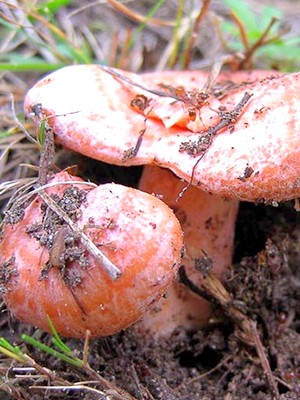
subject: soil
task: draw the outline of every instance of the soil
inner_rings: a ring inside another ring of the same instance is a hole
[[[30,370],[19,371],[19,378],[13,368],[20,365],[10,359],[0,355],[0,372],[4,390],[0,389],[0,400],[17,399],[72,399],[177,400],[272,400],[300,400],[300,215],[293,202],[287,202],[276,207],[241,203],[236,230],[234,259],[225,287],[231,297],[230,304],[221,306],[216,304],[209,323],[200,330],[191,333],[180,329],[167,339],[154,340],[150,337],[141,337],[135,326],[111,337],[90,340],[88,362],[94,373],[86,369],[73,367],[28,345],[25,349],[36,362],[54,373],[58,377],[73,383],[88,381],[87,387],[98,389],[102,394],[83,389],[68,389],[52,391],[34,388],[34,386],[49,384],[49,379]],[[104,164],[58,148],[56,164],[62,168],[76,164],[80,175],[95,182],[101,174],[101,183],[113,181],[133,186],[137,183],[141,172],[140,168],[125,169]],[[25,333],[47,344],[51,344],[51,336],[13,319],[2,304],[0,319],[1,335],[14,344],[21,344],[20,336]],[[125,67],[132,70],[149,70],[155,65],[160,54],[159,47],[166,44],[171,34],[168,29],[163,29],[158,33],[151,28],[146,38],[148,43],[142,43],[147,49],[147,62],[137,66],[132,60]],[[81,358],[84,342],[77,340],[66,340],[67,345]],[[209,43],[201,49],[201,57],[208,59],[215,48],[214,38],[210,37]],[[121,394],[98,380],[96,372],[117,387],[126,391]],[[117,27],[121,18],[110,9],[105,15]],[[244,336],[241,327],[241,315],[251,328],[250,337]],[[144,1],[138,11],[144,14],[150,2]],[[90,9],[80,17],[80,21],[92,18]],[[124,29],[133,26],[127,19]],[[29,85],[37,79],[30,76]],[[175,4],[171,12],[177,11]],[[296,19],[289,14],[292,22]],[[222,7],[218,1],[216,6]],[[197,67],[197,61],[192,66]]]

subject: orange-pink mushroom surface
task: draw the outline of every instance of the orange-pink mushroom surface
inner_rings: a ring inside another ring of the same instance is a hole
[[[195,267],[195,263],[202,263],[208,256],[212,262],[210,272],[214,273],[219,279],[224,280],[232,259],[235,221],[239,202],[233,199],[225,200],[219,196],[209,194],[194,187],[189,188],[180,201],[175,200],[177,196],[185,186],[185,182],[181,181],[170,171],[157,167],[146,167],[140,181],[139,188],[144,191],[157,194],[161,199],[173,209],[181,224],[184,234],[185,252],[181,263],[188,277],[197,287],[201,287],[203,276]],[[179,327],[183,327],[187,330],[198,329],[207,322],[211,313],[211,306],[207,301],[190,291],[178,278],[166,294],[153,309],[149,310],[138,325],[140,330],[149,333],[153,336],[167,336]]]
[[[168,93],[170,97],[160,97],[126,81],[97,65],[66,67],[44,78],[29,91],[25,100],[25,111],[39,123],[42,116],[34,113],[35,105],[40,104],[43,115],[55,134],[58,142],[69,148],[109,163],[121,165],[134,165],[153,164],[167,168],[188,182],[193,174],[193,184],[206,191],[242,200],[257,201],[281,201],[297,197],[300,193],[300,109],[299,105],[300,73],[284,74],[258,71],[248,72],[225,72],[220,74],[208,97],[197,111],[195,117],[189,101],[181,101],[173,97],[197,96],[207,81],[209,74],[197,71],[182,72],[178,71],[152,73],[141,75],[120,71],[116,73],[144,87]],[[211,129],[215,128],[227,112],[231,112],[240,107],[237,117],[213,135],[204,155],[199,150],[191,154],[183,148],[189,143],[191,148]],[[142,131],[145,130],[139,149],[135,157],[126,157],[127,151],[135,148]],[[251,96],[243,106],[239,107],[246,93]],[[203,155],[201,160],[195,168],[196,161]],[[137,106],[137,100],[142,100],[143,104]]]
[[[85,262],[74,253],[75,261],[69,257],[63,269],[60,264],[63,260],[63,248],[72,235],[70,230],[66,237],[62,236],[59,242],[54,242],[43,245],[37,238],[37,231],[49,239],[50,231],[43,231],[47,212],[47,208],[38,194],[25,209],[24,216],[17,222],[4,224],[0,246],[1,287],[4,292],[4,299],[12,314],[23,321],[37,326],[45,330],[49,330],[48,316],[61,336],[84,337],[87,329],[94,336],[103,336],[112,334],[130,325],[140,318],[153,303],[163,295],[175,276],[180,263],[182,247],[182,232],[178,221],[171,209],[154,196],[134,189],[114,184],[107,184],[92,189],[83,183],[71,185],[62,182],[79,180],[62,171],[50,181],[56,185],[45,190],[47,194],[62,197],[70,187],[83,192],[85,197],[78,210],[77,225],[121,272],[121,276],[114,280],[107,274],[100,263],[82,246],[81,239],[75,236],[76,249],[81,252]],[[65,229],[67,225],[63,223],[58,229]]]

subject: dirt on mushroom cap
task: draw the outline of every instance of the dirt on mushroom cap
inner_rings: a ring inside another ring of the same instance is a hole
[[[202,132],[193,132],[189,127],[188,108],[184,102],[175,99],[156,96],[110,74],[99,66],[69,66],[45,78],[28,92],[25,102],[26,113],[32,115],[32,107],[40,102],[44,114],[58,141],[65,146],[88,156],[118,165],[131,165],[154,164],[168,168],[187,181],[193,176],[193,183],[203,189],[223,196],[253,201],[280,201],[297,197],[300,193],[299,175],[300,171],[300,125],[299,102],[300,73],[282,75],[272,72],[241,72],[220,74],[217,83],[222,87],[228,88],[228,82],[235,83],[219,97],[214,95],[201,107],[200,116],[204,124]],[[140,75],[119,71],[119,73],[139,84],[151,89],[162,90],[166,85],[176,89],[179,81],[185,92],[200,89],[205,85],[208,75],[199,71],[189,72],[177,71]],[[214,128],[223,117],[221,113],[231,112],[238,106],[246,92],[252,97],[242,108],[240,114],[216,133],[204,152],[196,149],[201,137]],[[130,104],[139,94],[149,99],[149,106],[143,112]],[[141,144],[136,155],[132,157],[124,157],[127,151],[135,148],[142,131],[144,132]],[[167,118],[168,113],[173,120],[168,128]],[[188,148],[193,148],[196,154],[190,155]],[[33,115],[34,120],[39,124],[39,118]],[[196,166],[199,157],[203,157]],[[176,119],[172,113],[173,106]]]
[[[112,280],[91,254],[84,250],[86,263],[80,263],[74,252],[67,256],[67,265],[47,265],[51,259],[51,246],[44,245],[33,233],[33,225],[45,227],[46,210],[40,197],[36,197],[26,209],[23,218],[15,224],[5,224],[0,245],[0,272],[3,297],[8,307],[17,318],[49,331],[48,315],[58,332],[63,336],[78,337],[85,337],[86,329],[90,330],[92,336],[103,336],[112,334],[132,324],[164,293],[176,274],[181,257],[182,243],[182,232],[178,221],[171,210],[162,202],[155,197],[137,190],[119,185],[107,184],[88,191],[86,198],[80,207],[76,223],[121,271],[122,275],[116,280]],[[67,185],[60,185],[46,190],[49,194],[65,192]],[[72,178],[64,171],[55,177],[56,182],[70,181]],[[76,251],[81,249],[79,237],[74,239],[78,242]],[[78,188],[87,191],[84,181]],[[62,254],[61,261],[65,259],[66,254]],[[69,233],[68,242],[72,239]],[[50,232],[46,232],[49,239]]]

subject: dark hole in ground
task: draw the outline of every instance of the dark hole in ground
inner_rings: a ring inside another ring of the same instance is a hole
[[[196,368],[201,371],[202,370],[208,370],[213,368],[221,361],[222,357],[221,353],[207,346],[206,346],[200,354],[195,354],[191,351],[185,351],[180,354],[179,358],[179,362],[180,366],[187,368]]]
[[[295,213],[293,201],[281,204],[277,206],[259,205],[247,202],[242,202],[241,201],[237,219],[235,235],[235,249],[233,262],[235,263],[240,261],[242,257],[254,256],[264,248],[267,239],[274,231],[276,223],[282,224],[286,230],[288,232],[295,228],[296,224],[300,222],[300,217]]]

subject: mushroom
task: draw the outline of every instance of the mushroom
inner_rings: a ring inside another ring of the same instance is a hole
[[[224,275],[224,269],[230,262],[232,251],[234,225],[238,200],[273,203],[295,198],[300,194],[299,173],[300,169],[299,146],[300,117],[297,111],[300,73],[282,75],[271,71],[229,72],[221,73],[215,82],[210,82],[209,74],[197,71],[169,71],[138,75],[94,65],[63,68],[38,82],[28,93],[25,100],[25,109],[38,126],[42,117],[35,112],[38,103],[49,127],[54,132],[58,143],[93,158],[117,165],[147,165],[144,172],[140,186],[143,190],[163,195],[164,200],[175,208],[186,231],[185,237],[186,255],[184,262],[190,274],[194,262],[205,254],[213,260],[214,269],[220,277]],[[159,312],[149,314],[142,324],[153,334],[167,334],[181,324],[189,328],[198,326],[208,314],[207,305],[181,289],[173,287]],[[182,312],[176,316],[173,306],[175,297]],[[211,220],[215,227],[207,229]],[[214,245],[220,242],[221,249]],[[192,275],[192,279],[202,280]],[[171,193],[168,187],[176,191]],[[190,238],[191,229],[194,236]]]
[[[35,113],[36,106],[40,105],[49,125],[53,130],[59,143],[68,148],[96,159],[123,166],[153,164],[169,169],[188,182],[193,175],[193,184],[206,191],[226,197],[250,201],[280,201],[297,197],[299,193],[298,173],[299,169],[299,128],[298,105],[300,73],[281,75],[271,72],[242,72],[220,74],[216,87],[222,97],[219,101],[215,95],[200,111],[203,128],[201,133],[198,123],[196,133],[185,126],[188,110],[184,103],[168,97],[160,98],[149,93],[112,75],[100,66],[94,65],[65,67],[45,77],[29,91],[25,99],[25,111],[39,125],[41,115]],[[144,86],[155,87],[178,85],[186,89],[202,88],[209,75],[195,71],[187,72],[174,71],[170,72],[139,75],[122,72],[123,75]],[[246,91],[252,95],[235,122],[231,120],[215,135],[200,164],[194,169],[198,157],[201,153],[198,142],[206,131],[220,122],[220,105],[229,111],[233,110],[243,98]],[[146,99],[152,112],[146,115],[131,103],[139,98]],[[146,129],[137,156],[126,156],[131,149],[135,149],[140,135]],[[171,126],[165,126],[165,121],[172,116],[172,106],[177,114],[177,121]],[[155,101],[165,112],[164,117],[156,105],[150,106]],[[180,118],[179,111],[185,119]]]
[[[179,222],[170,208],[157,198],[139,190],[115,184],[107,184],[92,188],[78,178],[70,176],[66,171],[55,175],[46,189],[40,189],[27,206],[18,206],[11,209],[5,218],[0,245],[0,282],[4,300],[12,314],[21,320],[49,331],[49,318],[62,336],[84,338],[87,330],[94,336],[104,336],[113,334],[127,327],[136,321],[163,295],[174,278],[180,264],[182,245],[182,233]],[[98,258],[91,254],[84,245],[83,237],[88,237],[106,256],[121,273],[114,279],[106,272]],[[72,223],[67,222],[43,202],[50,196],[76,225],[80,232],[72,230]]]

